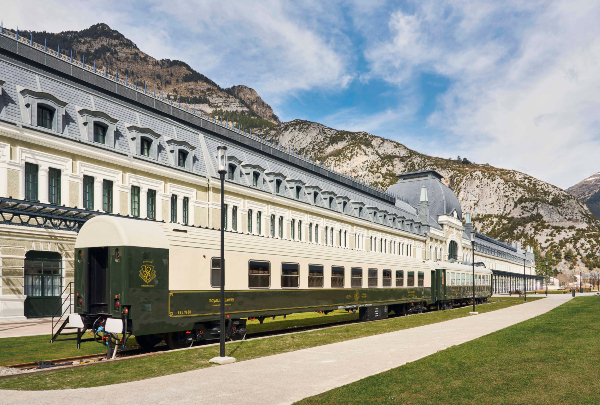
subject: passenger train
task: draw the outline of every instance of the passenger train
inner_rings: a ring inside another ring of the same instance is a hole
[[[105,215],[96,217],[86,222],[80,231],[75,246],[75,313],[68,319],[71,326],[94,331],[101,329],[115,333],[133,334],[141,347],[150,348],[164,339],[170,348],[177,348],[196,340],[219,338],[220,230]],[[269,317],[309,311],[329,312],[338,309],[358,311],[360,320],[384,319],[390,311],[400,314],[432,308],[443,309],[472,302],[472,267],[456,263],[427,261],[411,257],[350,249],[234,232],[225,232],[225,286],[226,332],[228,339],[243,339],[247,319]],[[491,271],[481,267],[475,267],[475,293],[477,302],[485,302],[491,295]]]

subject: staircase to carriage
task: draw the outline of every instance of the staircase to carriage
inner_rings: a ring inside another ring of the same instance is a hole
[[[87,329],[76,328],[69,326],[69,316],[73,311],[74,304],[73,287],[74,282],[70,282],[63,290],[61,294],[62,300],[60,306],[52,317],[52,337],[49,343],[53,343],[57,341],[71,341],[76,340],[78,350],[82,342],[95,340],[91,338],[82,339]]]

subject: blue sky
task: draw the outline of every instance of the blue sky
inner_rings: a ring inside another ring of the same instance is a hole
[[[234,0],[226,1],[156,0],[124,2],[113,0],[34,0],[23,2],[1,0],[0,15],[7,27],[49,31],[78,30],[103,21],[132,40],[144,51],[155,57],[183,60],[224,87],[242,83],[255,89],[284,121],[299,118],[318,122],[341,130],[364,131],[395,140],[423,153],[444,157],[466,156],[473,161],[523,171],[564,189],[599,171],[600,139],[598,113],[600,105],[600,1],[517,1],[455,0],[385,1],[262,1]]]

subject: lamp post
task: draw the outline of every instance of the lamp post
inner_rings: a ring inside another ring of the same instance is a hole
[[[227,147],[223,146],[218,146],[217,150],[218,156],[218,172],[220,176],[221,188],[221,209],[220,252],[220,337],[220,356],[210,360],[210,362],[222,364],[235,362],[235,358],[225,356],[225,273],[224,243],[225,219],[224,188],[224,182],[227,171]]]
[[[472,282],[473,302],[473,313],[476,313],[475,302],[475,232],[471,232],[472,250]]]
[[[546,260],[545,264],[545,268],[546,284],[546,298],[548,294],[548,263]]]
[[[524,300],[526,303],[526,288],[527,290],[526,281],[526,258],[524,255],[524,281],[523,285],[524,295]]]
[[[580,270],[580,284],[579,282],[580,286],[580,293],[582,293],[582,273]]]

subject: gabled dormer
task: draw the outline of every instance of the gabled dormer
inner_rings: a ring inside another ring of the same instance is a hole
[[[287,185],[288,195],[292,198],[299,201],[306,201],[305,183],[301,180],[297,179],[287,179]]]
[[[378,222],[377,215],[378,211],[379,211],[377,207],[371,206],[366,206],[366,219],[367,219],[372,222]]]
[[[76,107],[82,130],[82,139],[87,140],[85,141],[101,144],[113,148],[115,144],[115,131],[118,120],[110,116],[104,112],[78,107]]]
[[[336,199],[339,211],[346,214],[350,213],[350,198],[346,196],[337,196]]]
[[[185,141],[180,140],[171,139],[166,142],[171,160],[173,162],[174,166],[191,171],[193,167],[193,159],[195,148],[194,146]]]
[[[59,99],[55,96],[47,92],[37,91],[17,86],[17,90],[19,94],[20,100],[22,117],[24,122],[32,126],[46,129],[58,134],[63,134],[65,108],[68,103]]]
[[[227,158],[228,159],[227,166],[228,173],[227,174],[227,179],[235,182],[240,183],[243,175],[241,169],[243,161],[232,155],[228,155]]]
[[[389,212],[386,210],[379,210],[377,214],[377,218],[376,222],[384,225],[388,225],[388,218]]]
[[[142,156],[154,160],[158,160],[158,146],[161,136],[160,134],[149,128],[133,125],[126,125],[129,134],[130,144],[133,150],[135,156]]]
[[[272,193],[277,195],[284,196],[286,188],[285,187],[286,181],[286,177],[283,173],[270,171],[265,173],[266,178]]]
[[[321,193],[322,193],[322,189],[318,186],[312,185],[307,185],[306,187],[305,185],[305,190],[308,201],[311,205],[322,207],[323,205],[323,201]]]
[[[392,227],[393,228],[397,228],[397,215],[393,213],[389,213],[391,214],[388,214],[388,226]]]
[[[337,194],[331,191],[323,191],[321,194],[323,201],[323,206],[326,208],[336,211],[338,211],[338,205],[336,200]]]
[[[244,163],[240,166],[242,167],[242,171],[245,181],[248,186],[262,190],[264,190],[266,181],[265,176],[264,178],[265,169],[259,165],[255,164],[248,163]]]
[[[359,218],[365,219],[366,210],[365,205],[365,203],[358,201],[351,201],[352,211],[353,209],[352,215],[353,215]]]

